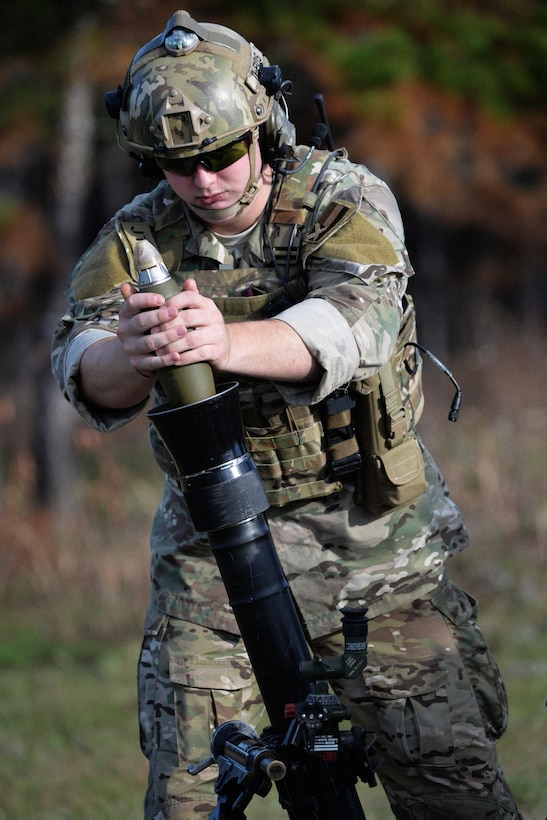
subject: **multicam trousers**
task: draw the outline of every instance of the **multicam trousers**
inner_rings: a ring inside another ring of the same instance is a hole
[[[389,613],[369,621],[369,657],[364,676],[354,681],[334,681],[333,688],[352,709],[352,722],[377,732],[378,752],[384,760],[378,775],[398,820],[476,820],[521,818],[497,760],[495,741],[506,728],[507,708],[504,688],[496,665],[475,622],[475,601],[449,582],[427,599],[418,599],[403,610]],[[150,761],[150,777],[145,809],[146,820],[178,820],[207,817],[217,804],[213,788],[216,772],[213,766],[195,778],[187,774],[186,765],[209,756],[211,732],[222,722],[236,718],[258,728],[264,711],[243,645],[236,636],[220,634],[195,625],[159,615],[150,619],[142,650],[139,672],[139,699],[142,749]],[[313,643],[312,650],[326,658],[339,655],[344,649],[340,632]]]

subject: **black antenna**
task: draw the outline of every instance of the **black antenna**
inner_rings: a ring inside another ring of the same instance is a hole
[[[321,121],[326,126],[327,130],[325,137],[328,149],[331,151],[335,150],[334,144],[324,102],[324,98],[322,93],[317,93],[314,98],[316,103]]]

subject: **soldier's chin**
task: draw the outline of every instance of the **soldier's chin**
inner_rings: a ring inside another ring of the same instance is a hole
[[[233,218],[241,211],[244,206],[238,201],[232,205],[222,208],[201,208],[194,205],[189,206],[194,213],[205,222],[210,223],[221,223]]]

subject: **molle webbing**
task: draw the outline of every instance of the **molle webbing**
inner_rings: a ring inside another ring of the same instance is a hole
[[[271,506],[282,506],[288,502],[329,495],[341,488],[340,482],[328,480],[330,468],[327,462],[321,421],[310,407],[287,405],[276,390],[268,394],[253,397],[260,406],[258,412],[262,418],[257,419],[257,409],[250,406],[243,395],[242,409],[248,447],[259,470]],[[257,421],[261,421],[261,426],[256,426]],[[250,411],[246,413],[246,404]]]
[[[295,304],[305,298],[305,289],[303,283],[297,279],[288,283],[285,287],[281,287],[272,292],[246,296],[229,296],[221,297],[213,295],[211,297],[222,314],[227,323],[238,321],[249,321],[274,316],[288,304]]]
[[[345,390],[336,390],[320,404],[325,437],[326,447],[328,455],[331,477],[338,479],[353,475],[360,468],[362,460],[355,434],[353,413],[355,406],[355,400],[350,392]]]

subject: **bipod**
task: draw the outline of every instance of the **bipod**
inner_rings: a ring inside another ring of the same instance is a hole
[[[209,820],[246,820],[244,811],[255,794],[264,798],[275,782],[281,805],[293,820],[329,820],[340,815],[349,820],[361,820],[365,815],[354,788],[358,779],[372,787],[376,785],[375,772],[382,761],[372,762],[375,746],[374,734],[355,726],[343,731],[339,725],[350,718],[351,710],[329,691],[326,681],[338,677],[351,678],[361,674],[366,662],[366,610],[345,608],[343,612],[342,626],[345,642],[344,652],[336,661],[327,662],[316,656],[310,661],[300,661],[299,668],[301,678],[314,678],[313,690],[300,702],[286,704],[283,715],[291,721],[284,736],[276,735],[270,727],[259,737],[250,725],[235,721],[224,722],[214,733],[209,757],[197,765],[188,767],[190,774],[197,774],[215,762],[220,770],[214,786],[218,799],[216,810],[209,815]]]
[[[286,736],[281,744],[266,730],[260,738],[250,725],[237,721],[230,721],[221,725],[213,735],[211,756],[195,766],[187,767],[190,774],[197,774],[216,762],[218,768],[218,775],[214,786],[218,797],[216,809],[209,815],[209,820],[246,820],[245,810],[254,796],[266,797],[274,783],[278,788],[280,804],[293,820],[331,820],[340,815],[346,820],[359,820],[366,817],[352,788],[358,778],[372,787],[376,785],[375,772],[380,764],[371,762],[375,741],[366,737],[372,734],[355,727],[345,731],[333,732],[330,725],[333,711],[346,710],[334,695],[322,697],[310,696],[305,703],[299,704]],[[316,784],[312,793],[309,788],[309,778]],[[304,789],[296,787],[300,779]]]

